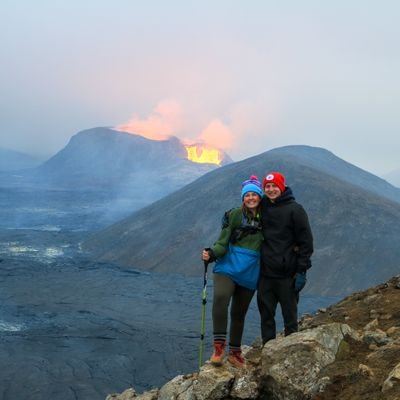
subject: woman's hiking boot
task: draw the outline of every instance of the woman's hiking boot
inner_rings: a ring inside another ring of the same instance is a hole
[[[210,359],[210,363],[216,366],[221,366],[223,363],[224,356],[225,350],[225,343],[214,342],[214,350],[212,355]]]
[[[239,368],[243,368],[245,365],[245,359],[244,359],[240,350],[230,350],[229,353],[228,358],[228,362],[229,362],[233,365]]]

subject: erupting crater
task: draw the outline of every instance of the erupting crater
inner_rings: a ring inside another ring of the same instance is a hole
[[[185,145],[187,152],[187,157],[190,161],[198,163],[207,163],[212,164],[221,165],[224,158],[223,154],[219,149],[211,147],[207,145],[203,144],[193,144],[191,145]]]

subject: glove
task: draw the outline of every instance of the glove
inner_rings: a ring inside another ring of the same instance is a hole
[[[299,272],[295,274],[294,289],[297,294],[298,293],[303,289],[305,285],[307,280],[306,277],[306,272]]]

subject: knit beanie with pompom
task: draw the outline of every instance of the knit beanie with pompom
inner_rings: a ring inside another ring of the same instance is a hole
[[[263,195],[263,192],[261,186],[261,184],[257,177],[258,176],[252,175],[249,179],[244,181],[242,184],[241,197],[241,198],[243,202],[244,195],[249,192],[253,192],[260,196],[260,199]]]

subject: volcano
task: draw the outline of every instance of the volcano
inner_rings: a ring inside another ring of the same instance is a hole
[[[67,146],[46,162],[36,169],[35,174],[60,185],[74,186],[81,184],[90,186],[105,185],[110,187],[121,186],[132,186],[148,182],[148,186],[155,185],[164,186],[166,181],[172,190],[180,187],[180,182],[190,182],[201,175],[218,167],[232,162],[229,156],[221,150],[216,150],[221,162],[198,162],[195,158],[188,160],[188,151],[179,139],[173,136],[165,140],[152,140],[145,137],[124,132],[119,132],[109,128],[94,128],[82,131],[73,136]]]
[[[189,160],[187,147],[175,136],[165,140],[152,140],[139,135],[123,132],[118,132],[110,128],[94,128],[82,131],[73,136],[65,147],[42,165],[30,171],[28,179],[30,185],[47,190],[63,190],[69,192],[83,192],[96,199],[105,198],[103,206],[116,218],[138,209],[153,202],[193,181],[206,173],[232,162],[229,156],[220,149],[214,149],[220,163],[201,160]],[[199,149],[199,156],[204,151]]]

